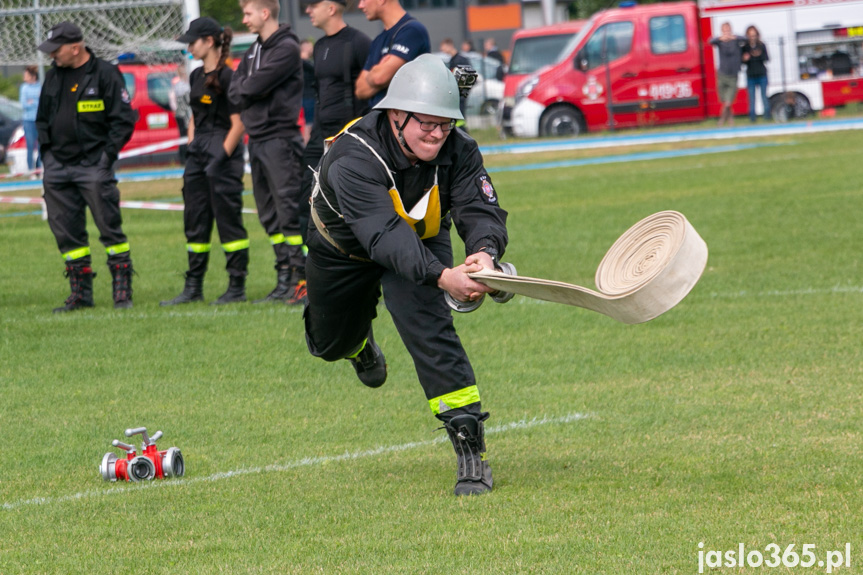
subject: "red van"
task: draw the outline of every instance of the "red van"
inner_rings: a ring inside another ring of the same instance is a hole
[[[716,92],[716,57],[709,39],[718,35],[722,22],[730,22],[733,31],[742,37],[748,25],[757,25],[768,52],[768,112],[777,120],[805,116],[813,110],[863,101],[863,66],[863,0],[837,0],[830,2],[803,0],[700,0],[699,4],[685,2],[622,6],[596,13],[573,40],[555,66],[541,69],[520,84],[509,120],[515,136],[574,136],[584,131],[694,121],[717,116],[720,109]],[[745,72],[738,75],[738,96],[733,111],[740,115],[748,109]],[[760,101],[756,102],[756,112],[763,114]]]
[[[581,29],[585,25],[586,20],[575,20],[547,26],[517,30],[512,37],[510,53],[510,64],[504,79],[504,94],[501,119],[501,126],[505,133],[511,133],[510,116],[519,84],[531,74],[546,66],[553,64],[558,60],[562,51]]]

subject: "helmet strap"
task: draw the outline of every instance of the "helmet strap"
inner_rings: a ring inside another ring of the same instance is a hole
[[[413,151],[408,144],[405,139],[403,134],[403,130],[406,126],[412,117],[414,117],[412,112],[408,112],[404,122],[400,126],[397,120],[393,119],[393,123],[397,129],[397,138],[400,144],[410,153],[415,155]]]

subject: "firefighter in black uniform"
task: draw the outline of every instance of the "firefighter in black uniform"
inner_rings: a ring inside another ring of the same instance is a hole
[[[193,121],[189,130],[189,145],[184,174],[184,221],[189,265],[183,292],[172,300],[164,301],[160,305],[174,305],[203,300],[203,279],[209,260],[213,222],[217,224],[222,247],[226,257],[226,267],[230,278],[227,291],[213,303],[222,304],[246,301],[245,284],[249,259],[249,239],[243,224],[242,204],[244,162],[241,140],[243,129],[238,108],[229,103],[227,96],[233,73],[225,61],[230,54],[232,32],[230,28],[223,29],[215,19],[204,17],[192,21],[187,32],[178,38],[178,42],[189,43],[189,54],[202,61],[203,66],[195,69],[190,76],[190,103]]]
[[[453,326],[451,311],[444,298],[445,291],[458,301],[474,300],[493,290],[470,279],[467,273],[493,267],[507,245],[506,219],[475,141],[453,126],[461,117],[457,80],[436,55],[424,55],[398,69],[385,98],[366,116],[337,135],[321,162],[312,200],[307,269],[308,303],[304,314],[309,352],[328,361],[349,359],[363,384],[378,388],[388,376],[384,356],[372,336],[372,323],[382,286],[385,303],[411,356],[432,411],[444,423],[457,455],[456,495],[487,493],[492,487],[491,469],[485,459],[483,423],[489,414],[482,412],[473,370]],[[464,263],[454,267],[450,231],[453,221],[465,244],[467,256]]]
[[[98,58],[84,43],[81,30],[72,22],[61,22],[49,30],[46,40],[38,48],[53,58],[54,64],[46,75],[39,103],[36,122],[44,169],[43,186],[49,224],[66,264],[71,291],[63,306],[53,311],[62,312],[93,306],[93,274],[86,224],[86,206],[90,208],[108,256],[107,261],[113,280],[114,308],[132,308],[132,264],[129,244],[123,231],[114,166],[120,151],[131,137],[134,129],[134,117],[122,75],[116,67]]]

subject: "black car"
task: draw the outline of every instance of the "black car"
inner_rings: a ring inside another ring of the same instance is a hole
[[[4,97],[0,96],[0,163],[5,162],[6,156],[6,151],[12,136],[16,129],[21,126],[22,110],[19,103]]]

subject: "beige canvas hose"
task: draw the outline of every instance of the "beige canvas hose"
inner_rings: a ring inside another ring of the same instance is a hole
[[[468,274],[474,279],[494,289],[538,299],[580,307],[601,313],[624,323],[631,324],[646,322],[669,310],[679,303],[696,284],[705,268],[708,256],[707,245],[683,215],[675,211],[662,211],[641,220],[624,233],[612,246],[599,265],[595,279],[598,292],[580,286],[548,280],[510,275],[490,270]]]

